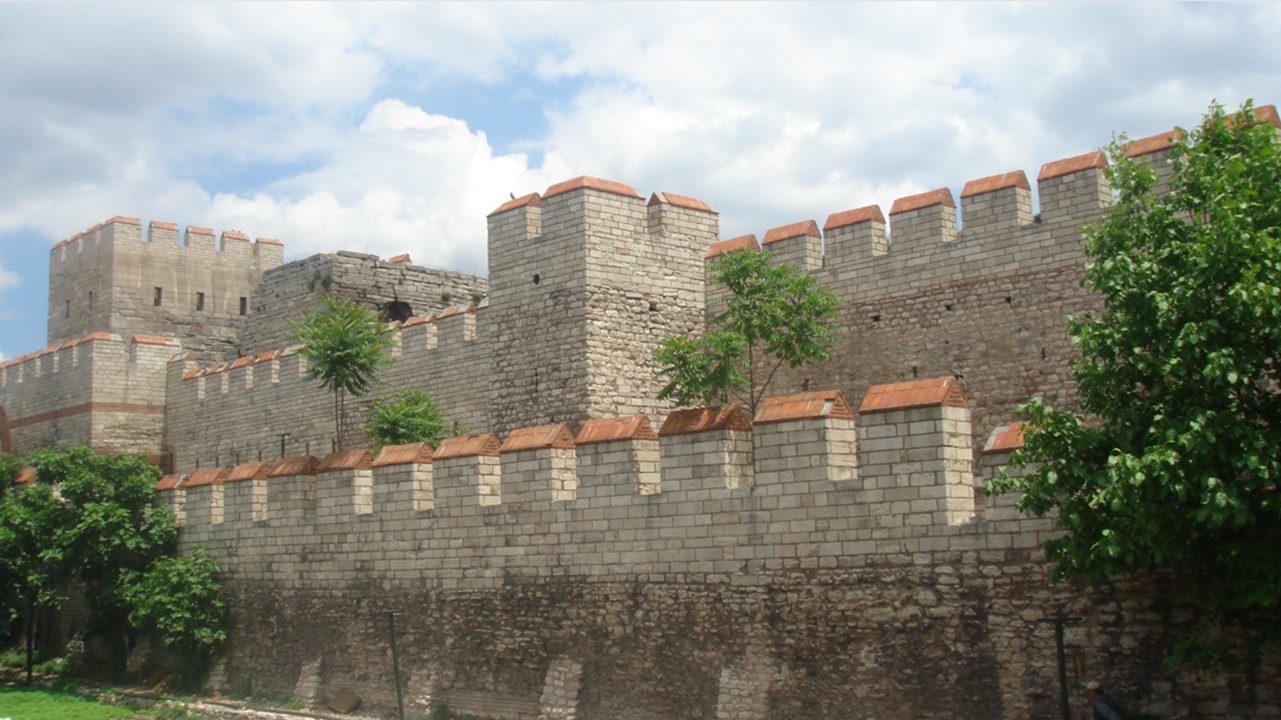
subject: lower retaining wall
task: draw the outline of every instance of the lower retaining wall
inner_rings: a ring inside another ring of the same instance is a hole
[[[1084,682],[1097,678],[1133,712],[1170,717],[1278,717],[1278,657],[1231,676],[1165,670],[1161,661],[1174,642],[1167,631],[1188,609],[1160,606],[1169,589],[1117,582],[1075,592],[1070,586],[1052,586],[1027,551],[1010,550],[1001,557],[959,554],[931,568],[907,564],[857,569],[753,576],[720,583],[596,582],[584,577],[506,578],[500,586],[481,590],[442,590],[425,582],[274,583],[230,578],[232,621],[230,644],[216,661],[215,684],[224,691],[321,700],[340,689],[352,690],[370,707],[395,708],[387,612],[396,612],[397,642],[409,716],[443,703],[463,713],[502,718],[660,719],[973,718],[1058,717],[1059,697],[1053,614],[1060,611],[1081,621],[1067,624],[1065,653],[1071,704],[1080,714]]]

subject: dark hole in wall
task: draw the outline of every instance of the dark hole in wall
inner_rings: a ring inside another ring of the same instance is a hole
[[[384,322],[401,322],[413,317],[413,310],[409,303],[402,301],[395,300],[387,302],[383,305],[380,311],[380,320]]]

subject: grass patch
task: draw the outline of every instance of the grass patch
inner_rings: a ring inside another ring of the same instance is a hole
[[[57,682],[53,688],[34,688],[0,685],[0,717],[16,720],[133,720],[137,718],[155,718],[155,713],[143,712],[127,707],[103,705],[75,694],[72,685]]]

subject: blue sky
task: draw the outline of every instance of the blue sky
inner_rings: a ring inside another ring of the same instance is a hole
[[[719,210],[725,238],[878,202],[885,209],[897,197],[1018,168],[1033,176],[1044,162],[1102,147],[1123,130],[1135,138],[1194,123],[1210,102],[1281,104],[1281,4],[573,3],[272,4],[273,3],[0,3],[0,349],[6,359],[44,347],[48,250],[53,243],[118,214],[281,239],[289,259],[346,248],[389,256],[408,251],[417,263],[485,273],[485,215],[505,200],[583,173],[629,183],[645,194],[660,189],[703,198]]]

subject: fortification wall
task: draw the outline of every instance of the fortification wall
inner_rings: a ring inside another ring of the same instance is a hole
[[[55,245],[51,251],[48,338],[52,345],[99,330],[124,334],[172,335],[203,360],[212,361],[234,352],[234,346],[249,311],[249,298],[265,271],[283,262],[283,247],[279,241],[261,238],[253,242],[242,233],[225,230],[217,240],[212,229],[188,227],[181,243],[176,224],[152,221],[144,238],[140,221],[134,218],[117,217]]]
[[[168,368],[166,399],[166,443],[177,471],[188,472],[199,467],[230,466],[252,461],[273,461],[289,455],[330,453],[338,446],[334,421],[334,396],[306,377],[306,363],[292,347],[202,367],[189,356],[175,358]],[[362,446],[368,442],[364,431],[370,404],[402,388],[427,389],[447,418],[470,428],[483,428],[487,422],[488,369],[491,357],[490,346],[477,335],[488,309],[471,306],[447,310],[439,314],[412,318],[394,329],[393,364],[379,376],[385,382],[365,398],[346,398],[346,424],[341,429],[344,446]]]
[[[544,717],[557,710],[582,718],[760,718],[857,717],[1036,717],[1052,715],[1057,705],[1053,627],[1047,621],[1057,609],[1085,619],[1066,635],[1073,688],[1089,677],[1108,677],[1118,695],[1144,702],[1133,709],[1160,714],[1193,707],[1200,717],[1227,717],[1226,702],[1276,709],[1275,661],[1233,685],[1229,702],[1217,678],[1157,670],[1171,643],[1164,624],[1185,609],[1154,604],[1153,588],[1048,586],[1035,548],[1054,531],[1048,521],[1019,516],[1008,497],[992,501],[976,494],[1007,448],[994,440],[977,473],[973,470],[967,402],[954,378],[873,388],[856,419],[838,392],[772,400],[752,423],[737,408],[675,411],[655,435],[644,416],[588,422],[575,438],[565,426],[516,429],[502,441],[487,433],[447,440],[434,452],[422,445],[387,448],[375,459],[364,451],[197,473],[162,496],[183,514],[183,546],[203,543],[222,562],[235,596],[232,646],[217,669],[221,682],[279,695],[352,689],[374,705],[391,706],[395,699],[387,658],[386,611],[398,612],[400,660],[418,710],[445,701],[457,710],[499,717]]]
[[[372,255],[341,251],[335,254],[323,254],[288,263],[267,271],[252,296],[252,310],[239,341],[239,355],[251,355],[288,346],[291,320],[297,321],[309,310],[322,308],[325,294],[347,297],[379,310],[385,320],[394,322],[443,311],[459,304],[480,302],[488,293],[488,279],[460,272],[414,266],[406,254],[386,261]]]
[[[659,386],[649,352],[664,338],[700,329],[703,301],[701,255],[717,235],[717,215],[705,202],[657,192],[648,203],[630,185],[584,177],[553,185],[542,196],[536,193],[508,202],[489,215],[489,263],[494,356],[490,402],[502,411],[491,415],[488,427],[500,432],[523,425],[561,422],[577,425],[591,418],[664,410],[668,405],[655,399]]]
[[[13,452],[20,454],[48,445],[63,447],[82,443],[104,451],[138,453],[162,460],[165,397],[164,380],[167,361],[181,349],[174,339],[139,335],[123,338],[118,335],[98,332],[0,364],[0,405],[5,409]]]

